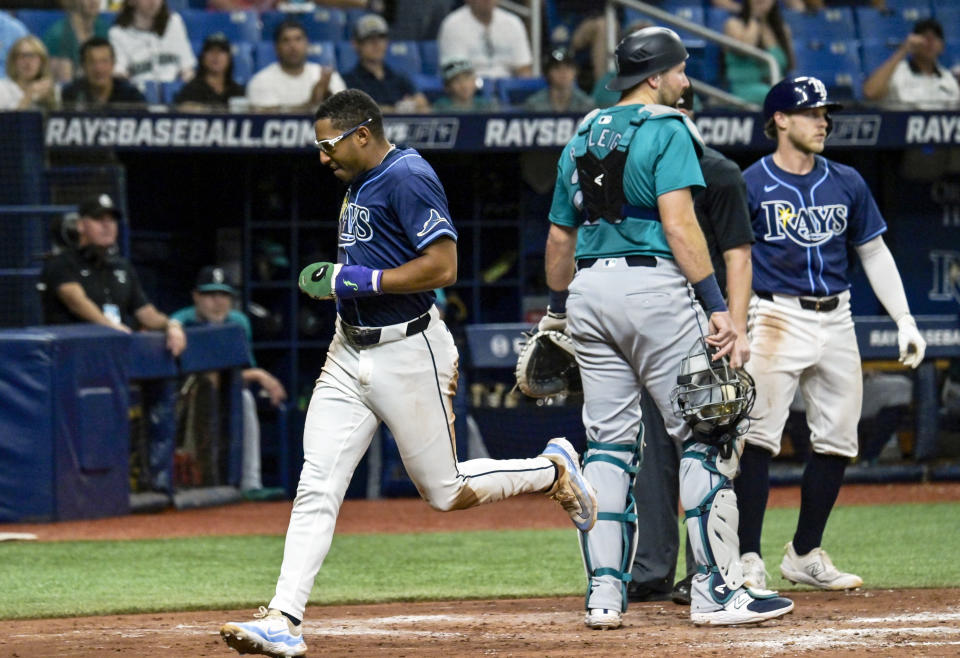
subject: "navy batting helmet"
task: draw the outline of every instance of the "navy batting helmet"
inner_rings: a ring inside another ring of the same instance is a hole
[[[784,79],[772,87],[765,97],[763,111],[765,124],[777,111],[786,112],[797,111],[802,109],[824,107],[829,111],[842,109],[842,105],[828,100],[826,88],[822,81],[815,77],[809,76],[797,76]]]
[[[688,56],[687,50],[677,33],[670,29],[662,27],[648,27],[632,33],[620,41],[615,52],[616,58],[617,76],[607,83],[606,88],[613,91],[620,91],[631,88],[651,76],[666,70],[686,60]]]

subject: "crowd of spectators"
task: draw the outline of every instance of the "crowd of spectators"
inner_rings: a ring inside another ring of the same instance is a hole
[[[353,87],[366,91],[389,112],[529,110],[578,112],[618,100],[603,88],[611,73],[604,3],[593,0],[544,0],[542,82],[519,96],[500,90],[502,80],[530,77],[541,54],[534,52],[527,22],[499,5],[499,0],[418,0],[415,11],[399,0],[316,0],[299,6],[270,0],[207,0],[207,8],[214,12],[250,12],[251,20],[263,22],[262,41],[252,42],[199,26],[184,18],[201,12],[181,0],[60,0],[65,10],[55,21],[43,24],[29,40],[27,27],[8,12],[0,14],[0,109],[51,109],[78,104],[87,109],[108,104],[170,103],[191,110],[306,111],[342,88]],[[888,35],[889,58],[877,67],[877,58],[852,81],[851,100],[929,107],[949,106],[958,102],[956,60],[942,62],[946,44],[942,24],[922,12],[916,27],[897,48]],[[806,72],[800,51],[809,47],[809,36],[798,40],[790,28],[795,17],[824,15],[835,8],[866,7],[889,14],[904,4],[875,0],[689,0],[707,26],[774,58],[782,74]],[[773,82],[767,63],[737,50],[712,46],[715,56],[704,56],[704,43],[685,35],[692,42],[690,68],[746,102],[759,103]],[[337,16],[345,27],[322,38],[305,21]],[[635,29],[643,15],[621,9],[619,33]],[[397,52],[416,49],[415,66]],[[833,44],[816,43],[815,48],[834,48]],[[876,35],[859,35],[864,41]]]

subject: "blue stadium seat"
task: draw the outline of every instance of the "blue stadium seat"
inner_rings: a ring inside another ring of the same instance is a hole
[[[907,10],[925,11],[928,12],[931,10],[931,5],[930,0],[885,0],[885,4],[888,9],[893,11],[900,12]]]
[[[942,11],[955,9],[957,6],[956,0],[932,0],[932,7],[936,15],[939,16]]]
[[[333,67],[338,69],[333,41],[309,43],[307,60],[324,66]],[[261,41],[256,44],[254,54],[257,72],[277,60],[273,41]]]
[[[310,41],[338,41],[345,38],[346,22],[346,13],[342,10],[323,7],[318,7],[311,12],[294,12],[266,11],[261,13],[262,34],[263,40],[272,40],[275,28],[284,20],[288,18],[298,21],[303,27]]]
[[[370,12],[364,9],[350,9],[345,10],[346,18],[345,32],[342,38],[345,40],[349,40],[352,36],[354,26],[359,19]]]
[[[161,83],[154,80],[147,80],[142,83],[140,89],[149,104],[158,104],[162,102],[161,97]]]
[[[668,0],[660,4],[659,8],[677,16],[700,25],[705,25],[706,19],[703,4],[696,0]],[[638,20],[644,20],[653,23],[657,23],[653,18],[637,10],[625,8],[623,12],[623,28]],[[702,39],[696,35],[682,30],[676,30],[685,41],[692,40],[698,41],[698,45],[702,46]]]
[[[58,10],[31,10],[23,9],[16,12],[16,17],[23,23],[30,33],[41,38],[47,30],[57,21],[64,17],[65,12]]]
[[[795,42],[816,43],[854,38],[856,32],[853,11],[850,7],[828,8],[816,13],[789,11],[783,11],[784,20],[789,24]]]
[[[341,41],[336,44],[336,50],[338,69],[341,73],[348,72],[354,69],[357,63],[358,57],[350,40]]]
[[[170,82],[161,83],[159,91],[160,91],[160,99],[161,103],[168,105],[172,104],[177,93],[181,90],[185,83],[181,80],[178,79]]]
[[[521,106],[528,97],[546,87],[547,83],[545,79],[541,77],[531,77],[527,78],[501,78],[496,81],[496,91],[498,99],[504,107]]]
[[[437,41],[421,41],[419,44],[421,59],[421,65],[423,73],[429,75],[436,75],[440,73],[438,46]]]
[[[218,32],[222,33],[232,42],[238,42],[245,41],[253,43],[260,41],[260,27],[258,15],[253,11],[233,11],[225,12],[188,9],[180,12],[186,25],[188,36],[192,41],[201,41],[211,34]]]
[[[172,12],[181,12],[186,9],[190,9],[191,7],[189,0],[166,0],[167,8]]]
[[[948,39],[957,39],[957,30],[960,26],[960,3],[949,7],[945,6],[937,9],[935,17],[941,24],[945,31],[945,37]]]
[[[945,46],[945,53],[940,57],[940,62],[943,66],[952,71],[956,74],[957,70],[960,69],[960,40],[947,40]]]
[[[439,75],[435,75],[420,73],[411,76],[411,80],[418,91],[425,95],[431,104],[445,95],[445,88],[442,80]]]
[[[255,70],[258,71],[275,62],[276,60],[276,53],[273,41],[260,41],[254,47],[254,54]]]
[[[895,42],[887,39],[866,39],[861,43],[862,53],[862,63],[865,76],[868,76],[888,59],[899,47],[899,42]]]
[[[861,39],[885,39],[900,42],[909,34],[916,21],[930,16],[930,11],[905,10],[900,12],[881,12],[873,8],[857,7],[856,12],[858,27],[858,33]]]
[[[820,78],[828,88],[830,95],[840,98],[859,98],[862,93],[863,71],[859,56],[857,40],[826,42],[816,49],[798,45],[795,49],[797,72],[814,76]]]
[[[558,8],[554,0],[544,0],[543,4],[545,19],[545,33],[551,46],[562,46],[568,45],[573,33],[577,26],[577,21],[578,17],[572,12],[561,13]]]
[[[420,50],[416,41],[391,41],[388,46],[385,60],[388,65],[395,71],[404,73],[409,76],[414,74],[418,74],[422,72],[422,67]]]

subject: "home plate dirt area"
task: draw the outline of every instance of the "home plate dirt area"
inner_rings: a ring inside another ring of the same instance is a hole
[[[780,620],[742,627],[694,627],[689,621],[689,609],[670,602],[631,604],[620,630],[593,632],[582,625],[583,598],[423,602],[341,606],[310,606],[303,629],[310,656],[693,656],[960,656],[960,589],[864,590],[849,592],[792,591],[796,610]],[[0,622],[0,656],[236,656],[221,640],[217,631],[224,621],[249,619],[253,610],[245,609]],[[388,532],[523,527],[565,527],[567,516],[547,500],[528,497],[453,514],[435,513],[419,500],[347,501],[338,524],[338,532]],[[233,506],[84,522],[4,526],[3,531],[36,533],[39,540],[183,536],[186,525],[196,522],[194,534],[237,533],[237,519],[249,520],[247,533],[284,532],[290,502]],[[858,504],[960,500],[960,483],[845,486],[839,504]],[[772,504],[796,505],[799,494],[790,488],[773,490]],[[376,528],[366,513],[380,521]]]

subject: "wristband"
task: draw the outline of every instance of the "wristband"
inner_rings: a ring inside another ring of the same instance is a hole
[[[566,309],[565,305],[569,292],[568,290],[556,291],[552,289],[549,289],[549,295],[548,310],[554,313],[561,314],[565,313]]]
[[[715,312],[723,312],[728,310],[719,287],[716,280],[715,275],[712,273],[697,283],[693,284],[693,288],[697,299],[708,316]]]

